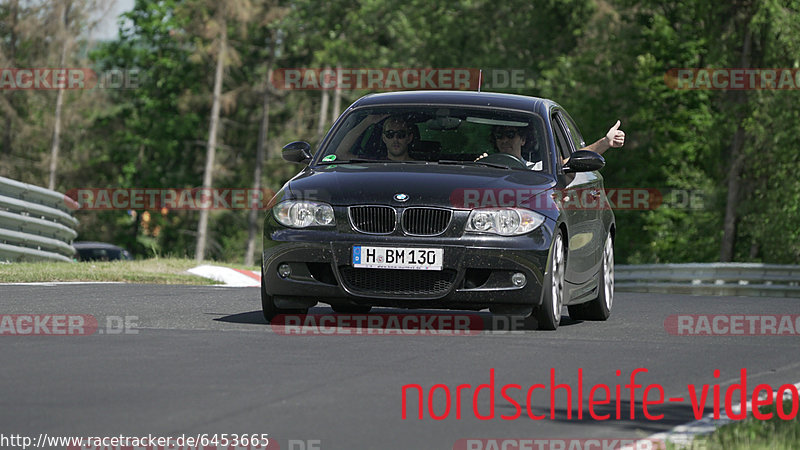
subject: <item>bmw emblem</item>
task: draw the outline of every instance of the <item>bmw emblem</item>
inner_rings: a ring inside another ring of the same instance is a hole
[[[408,200],[409,199],[409,195],[402,193],[398,193],[394,195],[394,200],[398,201],[399,202],[404,202]]]

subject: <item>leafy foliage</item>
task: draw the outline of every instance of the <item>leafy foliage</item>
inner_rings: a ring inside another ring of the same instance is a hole
[[[748,60],[753,67],[800,68],[800,0],[737,0],[733,2],[631,0],[391,1],[248,0],[225,5],[230,50],[223,86],[221,127],[214,178],[218,187],[251,187],[264,94],[271,98],[262,185],[275,190],[299,169],[279,159],[281,144],[295,140],[316,141],[321,99],[320,91],[282,91],[269,87],[266,74],[270,68],[319,67],[458,67],[523,70],[526,83],[503,90],[551,98],[564,105],[581,127],[586,141],[594,142],[619,118],[627,135],[625,148],[609,150],[603,175],[608,188],[652,188],[667,194],[665,205],[649,211],[617,211],[620,263],[715,261],[720,257],[726,206],[734,208],[734,260],[800,264],[800,184],[795,173],[800,166],[798,90],[749,91],[675,90],[664,81],[669,68],[738,67]],[[211,104],[214,47],[220,24],[215,20],[220,4],[203,0],[138,0],[120,23],[119,37],[91,48],[88,55],[95,70],[122,69],[139,72],[137,88],[70,93],[59,187],[154,187],[189,188],[201,186]],[[82,239],[106,240],[127,246],[137,254],[190,256],[194,253],[197,213],[184,211],[79,212]],[[7,124],[1,137],[0,173],[44,185],[54,97],[50,92],[1,92],[0,124]],[[46,33],[47,2],[0,3],[0,56],[20,67],[42,65],[54,54]],[[240,261],[247,236],[246,211],[224,211],[211,214],[209,244],[211,258]],[[733,170],[732,139],[739,128],[744,134],[741,170]],[[343,106],[367,92],[355,90],[341,92]],[[728,180],[732,177],[740,195],[727,200]],[[74,48],[73,61],[88,53],[85,46]],[[679,201],[668,193],[678,192],[693,202]]]

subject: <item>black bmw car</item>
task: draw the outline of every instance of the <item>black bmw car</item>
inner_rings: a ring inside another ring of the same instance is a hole
[[[558,327],[564,305],[573,319],[607,320],[613,303],[613,249],[615,223],[598,170],[605,164],[602,156],[586,150],[577,126],[564,109],[551,100],[507,94],[454,91],[421,91],[369,95],[356,101],[340,117],[312,156],[310,144],[295,141],[282,149],[285,160],[308,165],[277,193],[265,217],[262,268],[262,301],[264,316],[269,321],[279,314],[303,314],[319,302],[329,303],[336,312],[368,313],[373,306],[479,310],[488,308],[494,314],[526,316],[526,325],[552,330]]]

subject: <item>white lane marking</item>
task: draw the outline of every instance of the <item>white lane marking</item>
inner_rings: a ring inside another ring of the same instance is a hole
[[[86,285],[109,284],[126,284],[123,282],[102,282],[80,281],[67,281],[65,282],[28,282],[6,283],[0,283],[0,286],[47,286],[70,285]]]

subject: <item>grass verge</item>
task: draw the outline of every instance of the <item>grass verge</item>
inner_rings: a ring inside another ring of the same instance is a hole
[[[760,408],[761,413],[772,413],[772,418],[765,420],[760,420],[750,416],[746,419],[723,426],[707,436],[702,436],[695,438],[691,445],[686,447],[676,446],[672,448],[702,449],[715,450],[719,449],[732,450],[793,450],[800,449],[800,415],[795,411],[794,418],[787,420],[781,419],[776,412],[775,404]],[[785,401],[782,410],[786,415],[792,416],[792,401]]]
[[[194,260],[173,258],[159,258],[154,259],[131,261],[89,262],[70,263],[66,262],[27,262],[4,264],[0,264],[0,283],[21,282],[87,281],[92,282],[121,282],[151,284],[181,284],[200,285],[219,284],[215,281],[190,274],[185,271],[199,265]],[[212,262],[205,263],[239,269],[258,270],[256,266],[250,267],[242,265]]]

